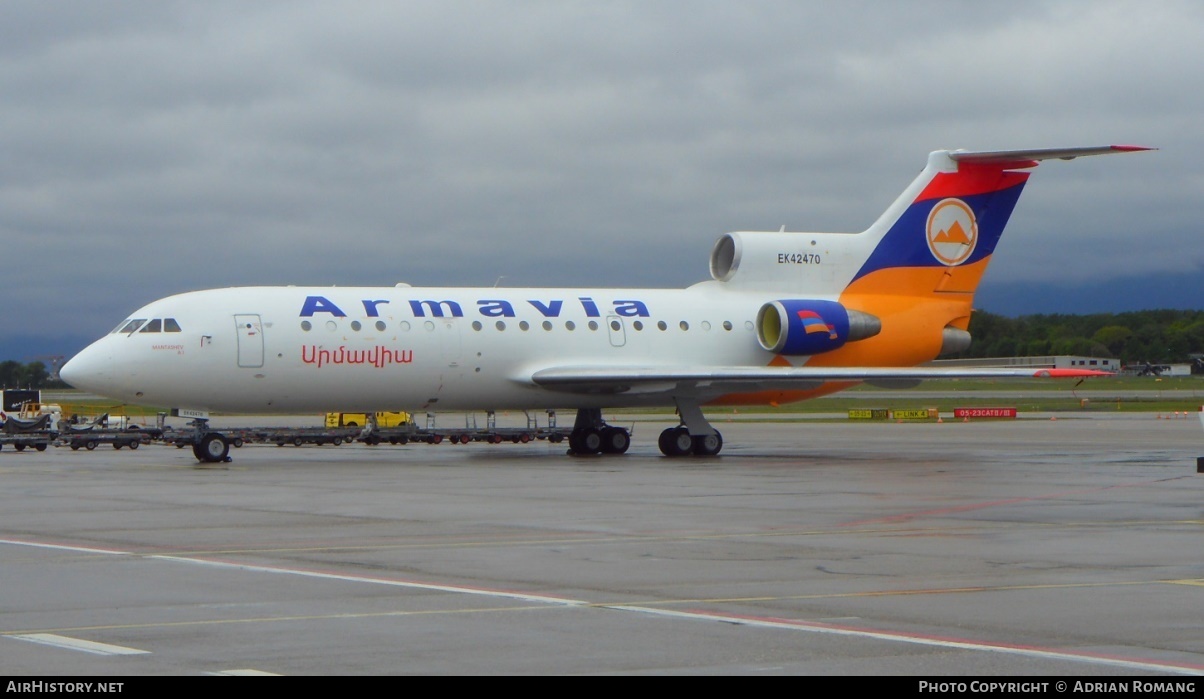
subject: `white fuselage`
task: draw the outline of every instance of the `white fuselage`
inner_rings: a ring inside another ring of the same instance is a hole
[[[638,392],[584,396],[546,390],[529,381],[533,371],[550,366],[766,366],[776,356],[759,345],[753,325],[759,308],[782,294],[731,290],[712,280],[682,290],[363,287],[241,287],[186,293],[154,301],[129,317],[148,322],[129,333],[119,329],[92,344],[69,363],[79,388],[136,404],[236,412],[536,409],[622,406],[666,402]],[[146,327],[158,319],[173,319],[180,330],[165,332],[166,323]]]

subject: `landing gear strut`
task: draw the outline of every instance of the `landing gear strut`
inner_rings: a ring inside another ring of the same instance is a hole
[[[587,409],[583,408],[578,410],[574,427],[569,436],[569,455],[616,454],[623,454],[629,449],[631,437],[628,430],[606,424],[602,418],[601,409]]]

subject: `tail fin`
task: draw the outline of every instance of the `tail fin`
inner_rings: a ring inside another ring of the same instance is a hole
[[[1083,156],[1149,150],[1139,146],[1104,146],[1083,148],[984,152],[936,151],[930,154],[927,166],[897,200],[862,236],[872,251],[845,291],[860,293],[894,293],[921,295],[936,293],[974,293],[1030,174],[1022,171],[1036,166],[1043,159],[1070,159]],[[909,270],[905,285],[892,270]]]
[[[1072,159],[1076,157],[1150,149],[1132,146],[1107,146],[1090,148],[989,152],[939,151],[930,154],[927,167],[876,223],[859,235],[869,255],[840,295],[841,304],[881,320],[880,333],[831,353],[811,358],[814,365],[879,365],[886,360],[910,366],[966,349],[972,341],[968,329],[975,290],[1030,173],[1024,171],[1049,158]]]

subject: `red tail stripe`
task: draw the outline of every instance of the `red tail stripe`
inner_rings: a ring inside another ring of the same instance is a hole
[[[938,173],[918,197],[915,201],[952,197],[970,196],[998,191],[1026,182],[1031,173],[1006,171],[996,166],[977,166],[961,164],[957,173]]]

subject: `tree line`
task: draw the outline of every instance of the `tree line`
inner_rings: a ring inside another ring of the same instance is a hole
[[[1012,318],[975,310],[968,327],[973,339],[970,349],[948,358],[970,358],[1069,355],[1119,359],[1122,365],[1192,363],[1194,355],[1204,354],[1204,310],[1148,310],[1134,312],[1081,315],[1050,314],[1021,316]]]
[[[65,383],[52,377],[50,372],[42,361],[36,361],[24,364],[13,360],[0,362],[0,388],[25,388],[34,389],[67,387]]]

